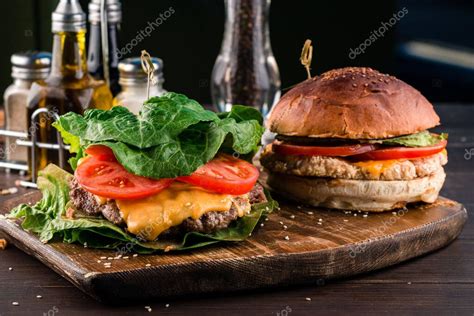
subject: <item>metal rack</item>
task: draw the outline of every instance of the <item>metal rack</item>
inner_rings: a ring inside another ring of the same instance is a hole
[[[30,135],[26,132],[13,131],[2,129],[0,129],[0,136],[16,138],[15,144],[18,146],[30,147],[30,152],[29,161],[26,163],[10,160],[0,160],[0,168],[4,168],[8,170],[17,170],[21,172],[28,172],[31,176],[31,181],[26,181],[22,180],[19,184],[24,187],[36,188],[37,172],[37,156],[36,149],[45,149],[58,151],[58,161],[61,168],[65,168],[65,150],[69,150],[70,146],[64,144],[58,131],[57,134],[58,143],[49,143],[39,142],[37,137],[38,121],[39,116],[43,113],[54,119],[56,121],[60,116],[54,111],[44,108],[39,108],[32,113],[30,122],[31,122],[29,129]]]

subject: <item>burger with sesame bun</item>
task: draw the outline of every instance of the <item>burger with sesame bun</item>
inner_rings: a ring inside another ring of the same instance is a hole
[[[431,133],[429,129],[439,125],[440,121],[431,104],[421,93],[401,80],[369,68],[343,68],[330,71],[302,82],[286,93],[272,111],[267,123],[268,129],[277,134],[274,141],[265,147],[261,157],[261,163],[268,171],[268,186],[285,197],[310,205],[339,209],[379,212],[404,207],[407,203],[418,202],[433,203],[436,199],[445,179],[443,167],[447,162],[447,135]]]

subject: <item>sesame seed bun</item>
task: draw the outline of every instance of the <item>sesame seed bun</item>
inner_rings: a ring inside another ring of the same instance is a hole
[[[422,202],[433,203],[437,198],[445,179],[445,174],[442,168],[430,176],[408,180],[389,181],[334,179],[314,177],[304,177],[292,175],[273,173],[269,173],[267,184],[279,194],[290,199],[295,200],[308,205],[338,209],[357,210],[371,212],[380,212],[399,208],[404,206],[408,203],[417,202]]]
[[[387,138],[419,132],[439,125],[439,118],[430,102],[411,86],[396,78],[369,68],[350,67],[332,70],[302,82],[286,93],[272,111],[266,126],[272,131],[280,135],[325,138],[364,139],[372,139]]]

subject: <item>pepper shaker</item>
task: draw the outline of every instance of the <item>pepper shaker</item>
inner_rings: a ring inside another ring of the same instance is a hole
[[[220,53],[213,68],[211,84],[211,92],[214,105],[221,111],[228,111],[233,104],[238,104],[252,106],[259,109],[265,116],[280,97],[280,85],[281,85],[278,67],[272,52],[269,33],[269,18],[270,0],[225,0],[226,18],[224,37]]]

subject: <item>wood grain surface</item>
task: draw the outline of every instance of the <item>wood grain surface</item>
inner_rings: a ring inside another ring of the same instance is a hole
[[[223,294],[193,295],[162,299],[144,299],[138,302],[123,301],[120,306],[107,305],[94,300],[38,260],[11,245],[5,250],[0,252],[0,315],[42,315],[58,311],[55,315],[149,315],[154,313],[161,315],[282,315],[288,312],[288,316],[348,314],[355,315],[449,315],[472,315],[474,311],[474,240],[474,197],[472,188],[474,181],[474,158],[465,157],[467,151],[474,147],[474,105],[445,104],[435,106],[443,124],[435,131],[449,133],[448,152],[449,162],[446,167],[447,179],[442,191],[443,195],[462,203],[468,211],[469,217],[459,237],[450,245],[428,255],[418,257],[388,268],[341,279],[308,281],[308,285],[302,285],[261,290],[249,290]],[[8,188],[14,185],[19,175],[0,172],[0,188]],[[24,194],[27,190],[20,188],[16,196]],[[6,200],[9,196],[0,196],[0,204]],[[144,306],[149,306],[154,310],[150,314]]]
[[[43,244],[33,235],[22,230],[17,221],[0,220],[0,228],[8,237],[9,241],[22,250],[34,256],[85,292],[99,300],[118,304],[124,300],[136,300],[260,288],[317,282],[324,282],[329,279],[345,277],[386,267],[443,247],[458,236],[467,218],[467,212],[461,204],[441,197],[436,203],[413,205],[406,209],[380,214],[369,214],[309,208],[282,200],[280,210],[273,213],[249,239],[241,243],[221,244],[193,251],[134,256],[119,249],[115,251],[91,249],[82,246],[59,243]],[[20,203],[35,203],[41,196],[37,190],[5,202],[2,209],[3,213]]]

